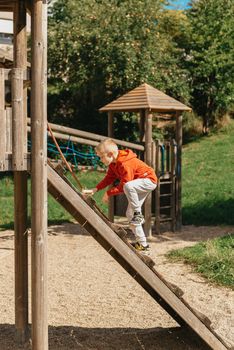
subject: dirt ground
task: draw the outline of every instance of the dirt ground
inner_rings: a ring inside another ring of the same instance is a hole
[[[49,329],[49,350],[66,350],[70,349],[85,350],[202,350],[209,349],[197,336],[186,329],[182,329],[113,259],[96,242],[88,233],[75,224],[65,224],[61,226],[49,227],[48,238],[48,277],[49,313],[48,311]],[[154,238],[151,243],[151,256],[155,263],[155,268],[169,281],[180,287],[184,292],[184,299],[194,308],[206,315],[212,322],[212,327],[226,342],[230,347],[234,342],[234,291],[223,287],[218,287],[210,284],[200,276],[192,272],[189,266],[178,263],[169,263],[165,257],[165,253],[171,249],[193,245],[198,241],[234,232],[234,227],[204,227],[184,226],[181,233],[173,233],[167,232]],[[14,233],[10,231],[0,232],[0,350],[17,350],[22,347],[16,345],[14,325]]]

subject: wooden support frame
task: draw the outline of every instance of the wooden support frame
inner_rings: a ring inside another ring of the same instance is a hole
[[[29,336],[28,325],[28,243],[27,208],[27,172],[17,170],[26,170],[24,158],[27,151],[25,147],[26,141],[25,129],[27,117],[26,110],[26,90],[23,85],[24,73],[27,67],[27,46],[26,23],[26,9],[24,0],[15,1],[14,12],[14,56],[13,85],[12,93],[13,101],[13,113],[8,109],[8,118],[14,114],[13,121],[8,120],[14,130],[12,135],[14,140],[10,146],[14,153],[12,162],[14,171],[14,181],[15,189],[14,194],[15,238],[15,322],[17,339],[19,343],[23,343],[27,342]]]
[[[48,305],[47,286],[47,141],[46,137],[47,121],[47,1],[41,0],[32,0],[32,78],[31,101],[31,126],[32,146],[31,159],[32,199],[32,241],[31,245],[32,255],[32,346],[33,350],[48,350],[48,313],[47,309]]]

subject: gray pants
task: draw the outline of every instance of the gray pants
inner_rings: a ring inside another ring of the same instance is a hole
[[[148,194],[156,188],[156,184],[151,181],[150,179],[146,178],[144,179],[138,179],[130,181],[125,184],[123,189],[128,201],[128,205],[126,213],[126,216],[130,222],[131,218],[132,219],[134,212],[141,212],[141,209],[144,202]],[[133,226],[131,227],[134,234],[135,234],[136,240],[140,243],[145,246],[147,244],[145,234],[142,225],[138,225],[140,226]]]

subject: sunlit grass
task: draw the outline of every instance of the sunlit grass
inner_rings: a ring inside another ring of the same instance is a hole
[[[182,183],[183,224],[210,225],[234,224],[234,168],[234,122],[230,126],[223,131],[201,139],[185,146],[183,150]]]
[[[199,273],[210,281],[214,282],[218,284],[230,287],[234,290],[234,233],[231,233],[226,236],[217,238],[206,242],[199,243],[194,246],[178,250],[171,251],[168,255],[169,259],[176,261],[182,261],[191,265],[192,265],[194,270]]]

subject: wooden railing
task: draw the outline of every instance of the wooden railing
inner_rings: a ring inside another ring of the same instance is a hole
[[[50,126],[53,131],[55,137],[62,140],[70,140],[74,142],[86,145],[97,146],[99,142],[107,138],[107,136],[100,135],[93,133],[67,127],[51,123],[49,123]],[[117,139],[113,139],[116,143],[118,145],[135,150],[144,151],[144,146],[140,144],[137,144]],[[30,118],[27,119],[28,125],[28,131],[30,131],[30,126],[31,122]]]

